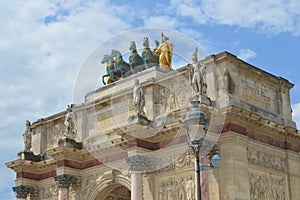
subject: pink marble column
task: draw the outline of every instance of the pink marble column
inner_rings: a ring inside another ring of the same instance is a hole
[[[58,196],[58,200],[68,200],[69,198],[69,188],[59,188]]]
[[[72,183],[76,180],[76,177],[71,175],[63,174],[64,175],[59,175],[54,177],[55,181],[57,182],[59,191],[58,196],[58,200],[69,200],[69,188]]]
[[[141,173],[131,173],[131,200],[143,200],[143,174]]]
[[[138,154],[138,155],[129,156],[126,160],[130,167],[131,177],[131,200],[143,200],[143,172],[153,171],[154,167],[155,167],[154,162],[154,160],[145,156],[141,155]]]

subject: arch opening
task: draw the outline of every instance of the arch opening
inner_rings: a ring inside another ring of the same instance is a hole
[[[98,194],[94,200],[130,200],[131,198],[131,194],[130,190],[126,187],[120,184],[115,184],[106,187],[98,193]]]

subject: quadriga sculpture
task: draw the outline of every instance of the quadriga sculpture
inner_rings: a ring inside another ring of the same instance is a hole
[[[121,71],[115,69],[114,60],[110,55],[104,55],[103,59],[102,59],[101,63],[104,64],[106,63],[106,71],[108,73],[102,76],[102,81],[104,85],[112,83],[120,79],[121,77]],[[105,80],[106,77],[106,82]]]
[[[130,69],[130,65],[124,61],[121,53],[117,50],[112,50],[111,55],[114,59],[114,62],[115,70],[119,70],[121,74],[120,78],[121,77],[123,78],[128,76],[132,74]]]
[[[142,52],[142,58],[146,67],[146,68],[150,68],[154,66],[158,66],[159,64],[159,54],[155,55],[154,56],[149,46],[149,41],[148,37],[144,37],[143,44],[144,48]],[[160,43],[156,40],[154,41],[156,45],[156,49],[154,49],[154,51],[158,48],[159,44]]]
[[[129,56],[129,62],[132,74],[133,73],[135,73],[145,70],[145,68],[144,63],[142,58],[138,53],[136,49],[136,45],[134,41],[130,41],[130,44],[129,49],[131,52]]]

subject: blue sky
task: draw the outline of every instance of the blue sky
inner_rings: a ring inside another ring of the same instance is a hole
[[[121,32],[143,27],[159,27],[178,31],[195,40],[203,46],[209,54],[215,54],[224,51],[228,51],[258,67],[277,76],[284,77],[296,85],[291,91],[294,119],[300,126],[300,70],[298,59],[300,55],[300,0],[268,0],[264,1],[228,0],[190,0],[152,1],[130,1],[126,0],[110,1],[106,0],[84,1],[36,1],[32,0],[20,1],[14,0],[1,2],[0,16],[0,86],[1,90],[0,101],[0,149],[0,168],[1,172],[0,185],[0,199],[13,199],[14,195],[11,188],[14,184],[14,173],[2,164],[14,160],[18,152],[24,148],[22,138],[25,120],[34,121],[66,109],[67,104],[72,103],[74,85],[78,73],[84,61],[95,47],[117,34]]]

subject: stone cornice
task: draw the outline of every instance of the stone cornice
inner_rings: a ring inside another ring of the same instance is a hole
[[[294,128],[285,126],[282,125],[270,120],[262,118],[261,116],[240,108],[234,106],[230,106],[226,108],[226,122],[234,123],[239,124],[243,124],[243,127],[247,127],[247,129],[262,133],[262,134],[269,135],[269,136],[283,139],[288,138],[299,139],[300,141],[300,131]]]
[[[84,161],[89,160],[93,158],[90,154],[87,149],[78,149],[62,146],[48,150],[47,153],[48,155],[52,157],[56,160],[60,160],[67,159],[77,161]]]
[[[286,85],[289,89],[293,87],[294,85],[284,78],[275,76],[248,63],[238,58],[234,55],[226,51],[223,52],[215,55],[210,56],[213,57],[215,62],[218,63],[224,62],[227,61],[238,64],[240,68],[244,69],[245,71],[249,71],[249,73],[253,73],[260,77],[261,78],[267,78],[267,80],[271,80],[274,84],[275,83],[282,85]]]
[[[40,174],[48,172],[55,169],[57,163],[56,162],[54,159],[44,160],[45,161],[36,162],[25,160],[24,160],[19,159],[14,161],[6,163],[6,166],[10,168],[16,172],[28,172],[36,174]]]

